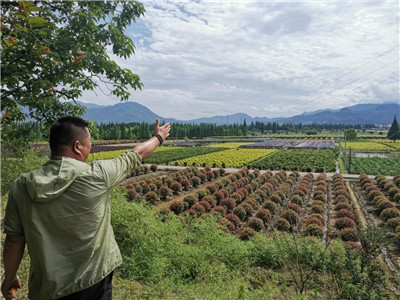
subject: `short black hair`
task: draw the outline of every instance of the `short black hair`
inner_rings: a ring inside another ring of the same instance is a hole
[[[65,146],[72,145],[76,140],[80,140],[86,136],[86,128],[88,128],[88,122],[78,117],[66,116],[58,119],[53,123],[50,129],[50,137],[49,142],[52,155],[60,154],[61,149]]]

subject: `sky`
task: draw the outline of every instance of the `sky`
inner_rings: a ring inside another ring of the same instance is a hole
[[[399,1],[359,1],[204,1],[141,1],[146,9],[145,16],[137,20],[126,32],[136,46],[135,54],[126,60],[111,56],[119,65],[139,75],[144,86],[141,90],[132,90],[130,100],[140,103],[162,117],[184,120],[245,112],[252,117],[287,117],[321,109],[335,109],[362,103],[400,102],[399,83],[400,64],[399,59]],[[119,104],[119,99],[97,92],[85,92],[80,101],[106,105]]]

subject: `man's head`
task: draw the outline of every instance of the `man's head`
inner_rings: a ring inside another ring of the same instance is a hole
[[[50,130],[50,146],[52,158],[65,156],[77,159],[81,161],[86,161],[91,149],[91,139],[88,127],[88,123],[83,119],[76,117],[62,117],[53,123]]]

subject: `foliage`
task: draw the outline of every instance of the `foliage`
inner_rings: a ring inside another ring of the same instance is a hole
[[[119,57],[127,58],[134,54],[134,45],[131,39],[125,34],[125,30],[131,23],[144,14],[144,6],[136,1],[110,2],[96,1],[35,1],[3,1],[1,7],[1,33],[2,37],[1,50],[2,73],[1,86],[2,135],[3,142],[11,143],[17,136],[11,124],[30,118],[47,125],[51,124],[53,120],[62,115],[81,115],[84,111],[84,107],[63,100],[75,100],[82,95],[82,90],[94,90],[102,81],[111,94],[125,101],[130,97],[129,88],[137,89],[142,87],[139,76],[128,69],[121,68],[116,62],[110,59],[109,52]],[[29,112],[23,112],[22,107],[28,108]],[[24,136],[24,131],[18,134]]]
[[[394,117],[391,127],[389,129],[387,136],[387,138],[396,142],[396,140],[400,140],[400,128],[397,121],[396,116],[395,114]]]

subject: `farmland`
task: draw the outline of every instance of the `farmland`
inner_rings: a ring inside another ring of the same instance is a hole
[[[170,145],[158,148],[120,187],[112,190],[112,221],[115,235],[125,262],[116,270],[114,285],[114,299],[172,298],[177,299],[201,298],[208,299],[259,299],[289,299],[293,297],[347,299],[395,299],[399,296],[400,244],[399,222],[400,194],[400,178],[396,174],[398,159],[394,156],[388,165],[372,157],[360,162],[353,156],[351,167],[354,171],[357,165],[367,168],[356,171],[372,175],[335,175],[337,150],[323,149],[324,141],[315,141],[315,149],[248,148],[256,142],[213,142],[194,147]],[[121,145],[114,146],[104,145],[91,155],[93,159],[104,159],[118,156],[134,145]],[[2,156],[2,175],[8,178],[2,190],[6,192],[18,171]],[[16,161],[28,170],[45,160],[35,161],[31,154],[29,163]],[[21,277],[26,284],[28,275],[28,260],[24,258]],[[19,293],[20,300],[26,298],[26,285]],[[372,174],[373,162],[378,172]],[[2,197],[3,205],[7,197]]]

